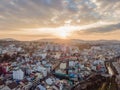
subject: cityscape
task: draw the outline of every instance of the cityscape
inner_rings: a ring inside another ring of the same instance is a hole
[[[120,90],[120,0],[0,0],[0,90]]]

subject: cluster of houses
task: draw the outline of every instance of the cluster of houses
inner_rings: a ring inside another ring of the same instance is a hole
[[[119,90],[120,88],[120,57],[116,59],[118,60],[114,62],[113,63],[113,67],[114,65],[116,72],[117,70],[116,81],[117,84]]]
[[[51,43],[21,42],[15,43],[13,42],[12,44],[4,45],[5,46],[0,45],[0,57],[2,62],[0,64],[0,90],[54,90],[70,90],[74,84],[80,81],[84,80],[88,77],[93,73],[106,73],[105,61],[117,56],[120,54],[120,45],[111,45],[107,46],[103,45],[97,46],[93,46],[89,49],[86,49],[80,50],[78,46],[73,45],[61,44]],[[10,57],[11,59],[12,60],[7,60],[6,55]]]

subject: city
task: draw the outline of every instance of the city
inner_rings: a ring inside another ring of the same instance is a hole
[[[113,89],[111,89],[117,90],[117,86],[120,82],[120,73],[119,75],[120,66],[119,68],[120,62],[120,42],[112,41],[112,44],[110,41],[94,43],[93,42],[79,43],[75,43],[70,42],[64,43],[56,43],[52,41],[45,42],[37,41],[23,41],[25,42],[17,41],[7,41],[3,40],[5,41],[0,41],[1,44],[0,49],[0,76],[1,74],[0,80],[0,84],[1,90],[37,90],[37,87],[47,88],[47,90],[85,90],[89,88],[89,90],[97,90],[105,83],[109,84],[109,81],[111,77],[113,80],[110,82],[114,85],[110,87]],[[108,88],[107,84],[104,88]],[[113,79],[114,76],[117,77]],[[110,43],[108,46],[108,42]],[[109,64],[111,65],[107,65],[107,63]],[[115,82],[116,86],[114,86]]]
[[[120,90],[120,0],[0,0],[0,90]]]

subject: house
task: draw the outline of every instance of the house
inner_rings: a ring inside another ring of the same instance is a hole
[[[11,82],[13,83],[9,83],[9,84],[5,86],[1,89],[0,90],[16,90],[16,89],[18,85],[16,82]],[[18,90],[18,89],[17,88],[17,90]]]
[[[4,83],[1,79],[0,81],[0,89],[1,90],[1,88],[5,87],[4,86]]]

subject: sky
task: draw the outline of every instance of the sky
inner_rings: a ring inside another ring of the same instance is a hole
[[[13,38],[19,40],[33,40],[47,38],[54,38],[69,39],[73,39],[94,40],[99,40],[103,39],[108,40],[120,40],[120,0],[0,0],[0,38]]]

